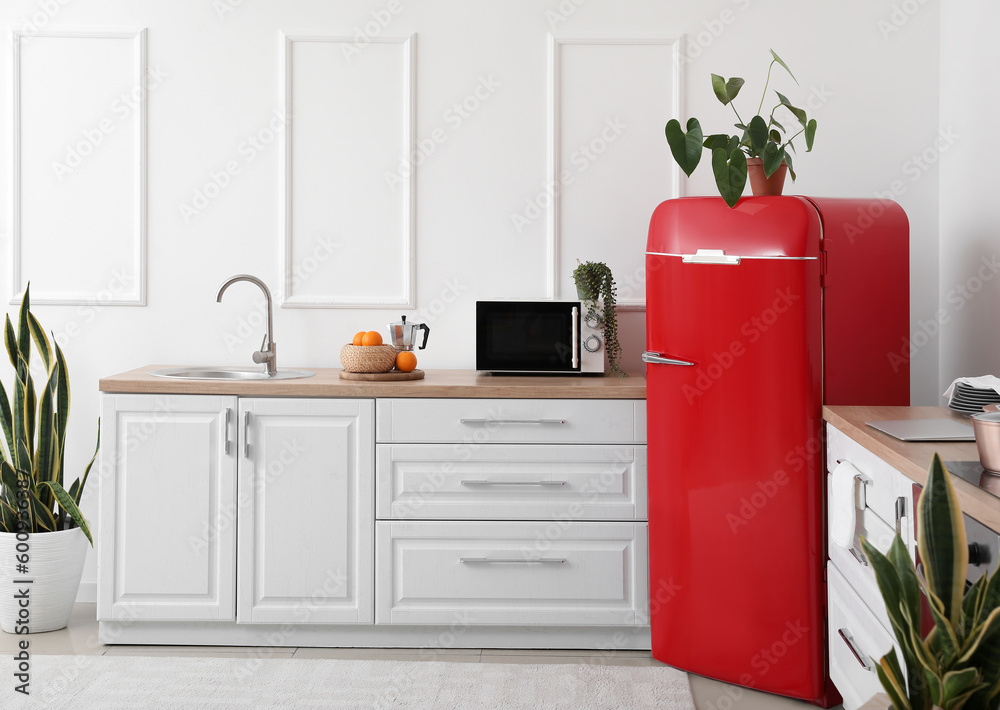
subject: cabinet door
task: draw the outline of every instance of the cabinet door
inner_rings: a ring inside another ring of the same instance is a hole
[[[218,396],[106,394],[102,400],[102,435],[97,546],[99,558],[98,619],[172,620],[230,620],[234,619],[236,498],[236,397]]]
[[[240,518],[238,548],[237,621],[241,623],[371,623],[373,619],[373,548],[374,402],[370,400],[288,399],[241,399],[239,412],[241,432],[239,486]]]

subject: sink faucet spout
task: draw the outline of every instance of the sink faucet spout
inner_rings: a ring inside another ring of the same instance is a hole
[[[230,285],[239,281],[246,281],[256,285],[263,291],[266,300],[267,312],[266,330],[260,351],[254,352],[252,358],[255,363],[264,364],[267,375],[274,376],[277,370],[276,363],[276,347],[273,337],[273,309],[271,293],[265,283],[257,277],[246,274],[238,274],[228,279],[220,288],[217,295],[217,302],[221,302],[223,295]]]

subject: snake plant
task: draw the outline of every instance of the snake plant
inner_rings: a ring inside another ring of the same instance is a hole
[[[876,668],[881,683],[896,710],[926,710],[934,706],[947,710],[996,710],[1000,705],[1000,574],[983,575],[968,591],[964,590],[968,557],[968,545],[962,516],[950,478],[939,456],[935,454],[917,509],[918,543],[926,579],[917,576],[904,543],[897,534],[886,556],[862,539],[863,549],[872,565],[902,656],[902,666],[894,648],[881,659]],[[924,638],[921,634],[921,589],[926,596],[934,626]]]
[[[7,352],[15,372],[12,402],[0,381],[0,423],[4,431],[0,448],[0,532],[44,533],[79,527],[93,545],[91,533],[79,505],[87,478],[96,458],[97,452],[85,468],[82,478],[75,480],[67,492],[63,485],[64,455],[70,404],[69,377],[64,355],[58,344],[54,345],[30,310],[29,289],[26,288],[20,307],[16,335],[9,314],[6,319],[4,338]],[[46,374],[38,395],[30,370],[32,341],[39,354]]]

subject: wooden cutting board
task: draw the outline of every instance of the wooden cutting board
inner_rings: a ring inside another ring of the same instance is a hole
[[[339,374],[341,379],[357,381],[403,381],[423,379],[425,374],[422,370],[416,369],[410,372],[391,371],[382,373],[352,373],[341,370]]]

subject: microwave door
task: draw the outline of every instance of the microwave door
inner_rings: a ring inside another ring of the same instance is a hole
[[[477,371],[502,372],[544,373],[580,372],[580,305],[555,302],[478,302],[477,307]]]

